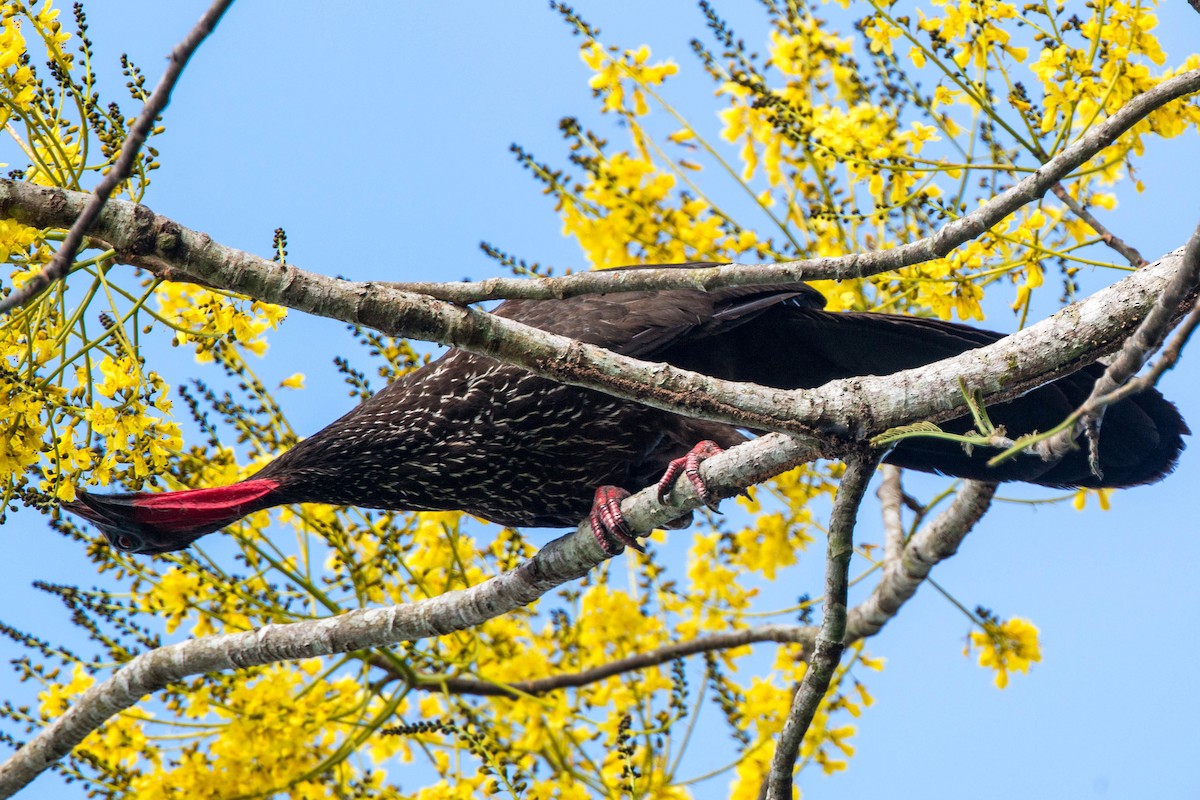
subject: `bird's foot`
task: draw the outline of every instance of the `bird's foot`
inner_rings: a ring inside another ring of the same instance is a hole
[[[596,489],[590,519],[591,528],[603,551],[610,557],[620,554],[626,545],[644,554],[645,549],[632,534],[621,510],[621,501],[630,496],[630,492],[612,485],[605,485]]]
[[[665,503],[674,483],[681,471],[686,476],[699,497],[710,510],[718,511],[717,502],[712,498],[706,485],[699,472],[699,467],[703,460],[723,452],[723,448],[711,440],[703,440],[694,446],[685,456],[672,460],[657,485],[659,503]]]

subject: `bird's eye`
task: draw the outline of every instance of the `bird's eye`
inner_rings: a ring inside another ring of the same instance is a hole
[[[115,543],[118,549],[125,551],[130,551],[134,549],[135,544],[132,538],[127,535],[121,535],[116,538]]]

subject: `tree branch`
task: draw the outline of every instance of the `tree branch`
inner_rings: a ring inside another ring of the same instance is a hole
[[[38,274],[0,301],[0,314],[22,307],[54,282],[63,278],[72,264],[86,233],[90,230],[113,191],[128,178],[134,166],[136,157],[158,117],[168,104],[173,89],[193,53],[213,30],[233,0],[216,0],[187,35],[171,52],[167,68],[129,131],[116,161],[95,187],[52,259]]]
[[[461,303],[504,298],[552,299],[591,293],[676,288],[710,290],[735,285],[763,285],[822,279],[837,280],[864,277],[925,262],[947,255],[956,247],[980,235],[1024,205],[1041,196],[1150,113],[1169,102],[1200,91],[1200,70],[1192,70],[1170,79],[1135,98],[1024,179],[969,214],[951,222],[931,236],[887,250],[774,264],[750,265],[735,264],[688,271],[661,269],[585,272],[557,278],[518,279],[496,278],[474,283],[397,283],[357,284],[333,281],[321,290],[333,295],[335,283],[353,295],[385,287],[397,300],[414,294]],[[288,273],[308,273],[220,246],[207,237],[154,214],[147,207],[128,204],[118,212],[115,201],[99,215],[92,233],[115,250],[119,260],[145,268],[162,278],[213,286],[349,322],[356,320],[291,303],[280,285],[289,283]],[[37,227],[67,227],[81,214],[81,194],[0,180],[0,214]],[[433,329],[423,336],[415,330],[397,334],[443,341],[449,329]],[[261,298],[253,289],[260,284],[274,284],[273,299]],[[259,271],[257,279],[239,273]],[[231,270],[237,279],[231,281],[224,268]]]
[[[905,537],[902,523],[901,510],[903,491],[901,480],[901,469],[893,465],[885,465],[881,468],[883,480],[877,493],[881,506],[882,521],[885,534],[884,556],[885,568],[899,561],[903,551]]]
[[[681,288],[710,290],[737,285],[761,285],[823,279],[838,280],[871,276],[943,257],[964,243],[977,237],[1018,209],[1057,187],[1060,181],[1157,108],[1200,90],[1200,70],[1193,70],[1170,79],[1135,98],[1024,179],[965,216],[951,222],[931,236],[889,250],[773,264],[751,265],[732,264],[684,273],[664,269],[627,272],[591,271],[555,278],[494,278],[477,282],[411,282],[386,284],[395,289],[461,303],[498,299],[557,299],[582,294]],[[1120,243],[1088,212],[1067,196],[1057,195],[1124,256],[1145,262],[1135,250],[1131,256],[1113,243]]]
[[[1179,308],[1193,296],[1200,285],[1200,227],[1196,228],[1183,253],[1180,268],[1176,271],[1136,330],[1125,341],[1118,355],[1095,383],[1089,396],[1072,415],[1078,421],[1056,435],[1036,444],[1034,449],[1048,460],[1062,457],[1076,447],[1075,441],[1081,432],[1087,432],[1092,454],[1092,469],[1099,477],[1098,438],[1104,408],[1128,394],[1146,387],[1146,383],[1138,383],[1128,392],[1118,391],[1129,382],[1162,344],[1171,328],[1179,318]],[[1186,332],[1182,339],[1177,340],[1180,350],[1187,339]],[[1165,366],[1155,374],[1161,375]]]
[[[966,412],[958,381],[963,377],[991,403],[1009,399],[1117,349],[1154,302],[1179,258],[1175,253],[1043,321],[994,344],[935,364],[883,378],[873,376],[836,381],[816,390],[782,391],[716,379],[661,364],[650,364],[470,308],[390,289],[382,284],[343,281],[258,258],[222,245],[138,205],[113,201],[105,206],[94,235],[122,253],[125,260],[152,268],[160,277],[191,281],[318,315],[372,328],[386,334],[442,342],[523,367],[537,375],[687,415],[751,428],[803,435],[827,457],[848,453],[855,441],[917,419],[946,420]],[[10,216],[28,224],[57,225],[86,194],[0,181],[0,216]]]
[[[607,558],[589,529],[583,528],[547,544],[533,557],[516,568],[473,587],[406,605],[356,610],[336,617],[281,625],[269,625],[253,631],[200,638],[156,649],[132,659],[109,679],[87,690],[64,715],[60,716],[0,767],[0,798],[10,797],[68,752],[107,719],[137,703],[141,698],[187,676],[356,650],[439,635],[471,627],[533,601],[564,582],[578,578]]]
[[[955,554],[960,543],[987,511],[996,488],[996,484],[965,481],[950,506],[919,530],[895,557],[885,563],[884,576],[868,598],[848,613],[846,645],[877,634],[913,595],[935,565]],[[766,642],[801,644],[806,654],[811,652],[818,630],[812,625],[769,624],[742,630],[702,636],[624,658],[603,666],[579,672],[523,681],[505,682],[463,677],[427,678],[415,684],[416,689],[468,695],[518,697],[524,695],[541,695],[562,689],[582,687],[624,673],[659,665],[685,656]],[[387,674],[378,683],[382,685],[406,678],[384,661],[371,661]],[[890,484],[892,471],[900,471],[886,464],[883,468],[885,486]]]
[[[788,432],[824,442],[823,454],[837,456],[848,439],[857,439],[916,418],[949,419],[966,409],[957,389],[959,376],[981,374],[976,357],[992,347],[957,358],[952,378],[935,389],[940,405],[934,414],[916,413],[906,401],[879,403],[869,379],[836,382],[830,395],[756,389],[659,365],[653,366],[480,312],[376,284],[341,281],[261,259],[216,243],[208,235],[189,230],[139,205],[112,202],[100,214],[92,231],[129,263],[145,267],[164,279],[189,281],[378,330],[387,334],[444,342],[516,364],[541,376],[698,417],[758,429]],[[1200,89],[1200,69],[1175,77],[1133,100],[1027,178],[971,214],[949,224],[932,237],[887,251],[790,264],[693,271],[633,271],[612,277],[570,276],[574,281],[618,280],[627,288],[655,285],[714,286],[873,274],[934,258],[984,231],[1027,201],[1041,195],[1067,172],[1080,165],[1149,112],[1171,100]],[[1107,336],[1046,338],[1074,351],[1051,353],[1054,365],[1010,372],[1012,362],[1029,363],[1028,353],[1006,353],[1001,369],[988,375],[991,387],[979,387],[990,401],[1008,399],[1046,380],[1048,370],[1060,375],[1116,348],[1124,331],[1110,329]],[[0,214],[40,227],[63,226],[80,214],[83,194],[0,181]]]
[[[954,555],[961,542],[988,509],[995,492],[996,484],[965,480],[949,507],[920,529],[908,542],[898,563],[885,565],[884,576],[868,598],[850,613],[847,625],[853,640],[875,635],[897,614],[902,605],[911,598],[936,564]]]
[[[1160,357],[1144,375],[1131,380],[1119,389],[1098,399],[1099,402],[1109,405],[1127,396],[1156,385],[1161,376],[1176,364],[1184,348],[1200,322],[1200,306],[1196,306],[1178,327],[1169,344],[1163,349]]]
[[[470,628],[530,603],[566,581],[577,579],[607,559],[586,521],[577,530],[547,544],[537,554],[514,569],[468,589],[448,592],[438,597],[404,605],[358,610],[327,619],[266,626],[255,631],[206,637],[163,647],[136,657],[107,680],[86,691],[66,713],[49,725],[0,767],[0,799],[11,796],[72,749],[108,719],[148,695],[187,676],[389,645]],[[813,458],[813,451],[783,435],[771,434],[707,459],[700,469],[710,488],[724,497]],[[672,493],[672,504],[660,504],[654,485],[623,501],[621,509],[631,530],[643,535],[703,503],[688,483],[686,491]]]
[[[622,674],[660,665],[690,655],[739,647],[762,642],[797,643],[809,650],[817,633],[813,626],[789,624],[769,624],[746,629],[707,635],[684,641],[672,643],[656,649],[626,657],[595,668],[530,680],[507,683],[460,677],[430,678],[417,684],[416,688],[464,695],[493,696],[516,698],[523,695],[543,695],[557,690],[582,687]],[[385,682],[404,678],[381,662],[379,667],[389,673]]]
[[[1149,264],[1137,249],[1129,245],[1106,228],[1087,208],[1072,197],[1061,183],[1055,183],[1051,188],[1052,193],[1081,219],[1085,222],[1100,236],[1102,241],[1125,258],[1135,269]]]
[[[827,692],[845,647],[847,628],[847,601],[849,564],[853,553],[853,534],[858,510],[881,454],[866,451],[849,461],[836,494],[829,527],[822,623],[803,679],[796,693],[773,757],[767,780],[767,800],[791,800],[793,773],[801,745],[819,705]]]

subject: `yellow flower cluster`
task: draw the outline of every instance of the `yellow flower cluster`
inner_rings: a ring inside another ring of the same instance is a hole
[[[1070,129],[1080,130],[1092,126],[1100,115],[1114,112],[1135,96],[1153,87],[1160,79],[1153,76],[1144,59],[1161,66],[1166,58],[1157,39],[1150,32],[1158,23],[1150,9],[1140,4],[1113,3],[1096,7],[1078,29],[1084,41],[1077,47],[1064,42],[1043,49],[1031,69],[1042,82],[1045,96],[1041,131],[1047,132],[1064,124]],[[1140,134],[1152,130],[1168,138],[1181,133],[1186,119],[1195,126],[1198,110],[1194,104],[1171,104],[1137,126],[1132,136],[1127,134],[1121,149],[1132,147],[1141,152]],[[1184,68],[1194,68],[1200,59],[1194,55]]]
[[[732,230],[707,201],[697,198],[671,198],[677,183],[676,176],[658,171],[649,158],[618,153],[595,163],[594,172],[579,194],[563,195],[561,202],[563,232],[579,242],[592,266],[600,269],[636,263],[676,263],[689,260],[722,259],[734,254],[756,250],[760,243],[750,231]]]
[[[72,670],[71,680],[64,682],[51,684],[43,691],[38,694],[39,708],[42,714],[49,719],[54,719],[62,715],[71,705],[71,701],[81,695],[95,683],[94,677],[84,669],[82,665],[76,664]]]
[[[21,60],[26,51],[26,43],[21,33],[19,19],[11,15],[10,10],[5,6],[5,13],[0,24],[0,89],[6,100],[0,107],[0,125],[8,124],[14,110],[26,110],[36,95],[36,82],[32,71],[29,66],[21,64]]]
[[[777,740],[789,710],[794,689],[807,671],[807,663],[796,660],[795,650],[782,647],[777,656],[772,674],[764,678],[752,678],[741,707],[742,716],[753,729],[753,742],[737,765],[729,794],[731,800],[751,800],[758,797],[771,764],[773,753],[772,743]],[[866,655],[861,642],[851,646],[832,678],[828,692],[820,704],[802,743],[797,768],[801,770],[814,763],[827,775],[846,769],[855,749],[849,740],[857,733],[855,724],[838,724],[834,715],[843,712],[855,718],[875,702],[863,683],[852,675],[855,667],[878,671],[883,668],[883,660]]]
[[[0,219],[0,254],[5,262],[10,262],[15,259],[29,260],[31,248],[40,240],[39,232],[35,229],[12,220]]]
[[[645,45],[635,50],[626,50],[618,57],[594,40],[582,47],[580,54],[584,61],[595,73],[588,83],[599,98],[603,98],[603,110],[642,116],[650,112],[645,93],[652,87],[662,84],[667,77],[677,73],[679,67],[671,62],[649,63],[650,51]]]
[[[58,376],[70,375],[76,379],[78,388],[69,390],[40,378],[40,372],[53,366],[60,344],[53,326],[57,315],[48,315],[49,325],[30,330],[19,324],[0,328],[0,357],[18,370],[0,369],[0,398],[6,410],[0,447],[0,480],[6,500],[37,477],[40,491],[61,502],[75,499],[75,486],[86,482],[105,485],[117,476],[135,483],[163,472],[182,445],[177,424],[165,417],[172,409],[165,384],[155,372],[143,373],[139,365],[127,355],[105,355],[94,365],[102,380],[96,382],[82,366],[75,370],[57,369]],[[89,401],[87,386],[93,393]]]
[[[978,661],[979,666],[996,670],[995,685],[1002,690],[1008,685],[1010,672],[1027,673],[1031,663],[1042,661],[1037,629],[1030,621],[1020,618],[1013,618],[1003,622],[992,620],[985,621],[982,631],[975,631],[970,634],[970,644],[980,648]]]
[[[6,404],[5,441],[0,448],[0,506],[5,507],[19,493],[34,505],[74,499],[77,484],[103,485],[119,479],[136,486],[166,471],[182,447],[179,429],[170,415],[169,389],[155,371],[144,369],[137,355],[138,335],[146,324],[145,291],[139,296],[136,278],[102,270],[112,253],[81,253],[69,273],[68,283],[57,283],[24,308],[6,316],[0,325],[0,395]],[[85,60],[85,75],[67,79],[76,64],[64,47],[71,38],[59,20],[59,10],[46,1],[34,8],[17,1],[0,3],[0,94],[6,131],[30,165],[25,179],[38,184],[83,189],[83,177],[106,171],[109,162],[94,156],[98,150],[115,155],[116,131],[123,131],[124,120],[111,118],[113,112],[88,94],[96,83]],[[21,287],[50,262],[60,232],[35,230],[12,220],[0,220],[0,254],[8,265],[9,285]],[[37,82],[27,62],[51,60],[50,77]],[[258,336],[250,322],[232,323],[248,342]],[[90,328],[100,302],[102,330]],[[44,48],[41,56],[29,50],[31,42]],[[93,108],[96,113],[77,119],[83,108]],[[255,310],[256,315],[278,318],[278,314]],[[93,156],[84,164],[90,146]]]
[[[136,362],[126,354],[114,359],[105,357],[98,366],[105,380],[95,385],[95,392],[113,401],[109,404],[95,399],[82,415],[92,434],[102,441],[102,457],[93,464],[88,480],[91,485],[105,485],[118,477],[135,485],[152,476],[162,474],[182,447],[182,437],[178,424],[168,416],[172,408],[168,387],[156,372],[143,373]],[[83,375],[78,380],[86,382],[89,376]]]
[[[953,61],[961,70],[971,65],[981,70],[986,69],[997,59],[1000,53],[1005,53],[1018,62],[1024,62],[1028,56],[1027,48],[1010,46],[1011,32],[1003,26],[1005,22],[1019,18],[1017,7],[1010,3],[990,0],[932,0],[932,4],[942,10],[942,16],[929,18],[921,14],[920,29],[938,33],[941,39],[950,44],[955,53]]]
[[[354,727],[341,724],[344,717],[355,713],[361,701],[358,682],[348,674],[335,678],[325,673],[321,660],[314,659],[293,665],[272,665],[243,676],[216,702],[202,706],[201,717],[205,722],[193,735],[195,744],[211,739],[211,745],[202,750],[187,748],[176,765],[160,764],[136,777],[129,786],[136,797],[149,799],[178,797],[181,791],[190,797],[266,796],[288,789],[293,797],[325,798],[335,796],[315,778],[320,776],[322,762],[336,750],[343,737],[354,735]]]
[[[195,345],[197,361],[204,363],[212,360],[214,347],[225,341],[233,341],[257,356],[264,355],[268,346],[262,335],[268,330],[275,329],[286,316],[286,309],[279,306],[215,292],[192,285],[172,282],[161,282],[155,292],[161,317],[174,327],[176,343],[191,343]]]
[[[42,399],[25,384],[4,372],[0,372],[0,394],[5,410],[4,418],[0,425],[0,471],[6,474],[24,472],[26,468],[39,462],[42,441],[47,429],[44,421]]]

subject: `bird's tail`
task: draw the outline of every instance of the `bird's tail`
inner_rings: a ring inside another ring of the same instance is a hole
[[[257,478],[222,487],[155,493],[90,494],[78,489],[78,500],[62,507],[91,522],[104,533],[110,544],[121,551],[133,553],[160,553],[184,549],[199,537],[217,530],[250,513],[277,504],[278,480]]]
[[[1099,434],[1099,474],[1093,472],[1086,444],[1056,461],[1046,461],[1035,455],[1024,454],[992,467],[986,463],[997,451],[981,447],[969,452],[956,443],[924,437],[903,440],[886,459],[895,465],[972,479],[998,481],[1023,481],[1061,488],[1117,488],[1156,482],[1173,470],[1184,445],[1182,437],[1190,431],[1175,406],[1154,389],[1146,389],[1106,408]],[[864,345],[873,358],[883,357],[889,365],[907,359],[911,362],[898,368],[910,368],[992,343],[1003,335],[934,320],[883,315],[841,314],[855,331],[852,336],[868,335],[875,346]],[[1009,439],[1049,429],[1057,425],[1086,400],[1106,367],[1097,362],[1006,402],[987,407],[992,424],[1003,426]],[[964,434],[974,428],[974,421],[968,416],[942,424],[942,429]],[[900,347],[909,350],[905,357],[891,358]]]

